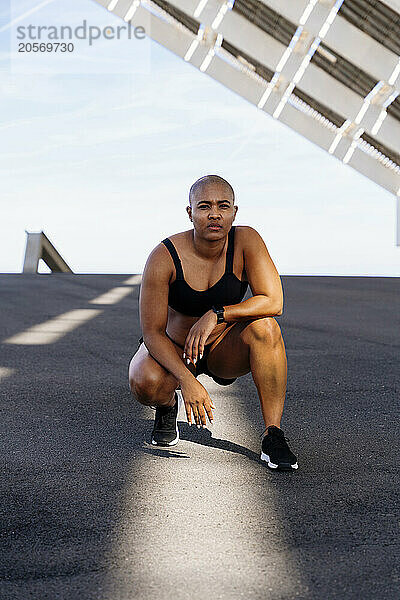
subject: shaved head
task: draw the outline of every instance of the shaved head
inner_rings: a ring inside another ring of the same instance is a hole
[[[217,184],[225,187],[232,199],[233,204],[235,200],[234,190],[231,185],[226,180],[221,177],[217,175],[207,175],[200,178],[194,182],[190,189],[189,194],[189,203],[191,207],[195,201],[198,194],[208,185],[213,185]]]

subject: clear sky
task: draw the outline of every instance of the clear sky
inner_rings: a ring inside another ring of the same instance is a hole
[[[44,231],[75,273],[141,273],[149,252],[165,237],[192,227],[186,212],[189,186],[199,177],[214,172],[229,180],[236,191],[238,211],[235,223],[253,226],[262,236],[280,274],[331,275],[400,275],[400,247],[395,246],[396,197],[341,163],[152,40],[99,40],[90,47],[82,41],[75,52],[66,56],[22,55],[16,52],[16,27],[31,23],[77,25],[86,19],[89,24],[117,25],[122,22],[91,0],[14,0],[0,4],[0,159],[1,197],[0,272],[22,272],[26,231]]]

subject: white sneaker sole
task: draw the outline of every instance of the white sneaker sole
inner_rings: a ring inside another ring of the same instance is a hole
[[[263,461],[267,462],[269,467],[273,469],[277,469],[279,465],[276,464],[271,462],[270,459],[269,455],[268,455],[263,452],[261,452],[261,456],[260,457]],[[285,470],[297,469],[298,468],[298,464],[297,462],[293,464],[284,463],[286,464],[282,465],[281,468]]]
[[[165,443],[159,443],[152,438],[151,442],[153,445],[160,446],[173,446],[177,444],[179,440],[179,432],[177,432],[177,437],[173,440],[171,442]]]

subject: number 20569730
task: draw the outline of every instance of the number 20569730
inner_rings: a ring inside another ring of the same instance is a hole
[[[22,42],[18,44],[18,52],[23,53],[28,53],[61,52],[61,53],[72,52],[74,51],[74,43],[38,43]]]

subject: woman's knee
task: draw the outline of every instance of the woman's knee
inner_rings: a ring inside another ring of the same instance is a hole
[[[272,317],[267,317],[250,321],[249,321],[240,334],[244,341],[249,341],[249,339],[255,339],[259,341],[266,341],[273,345],[277,344],[281,338],[281,332],[278,322]]]
[[[156,376],[147,374],[147,377],[136,377],[133,375],[129,375],[129,383],[130,389],[133,395],[140,403],[145,404],[151,404],[152,399],[156,396],[159,390],[160,386],[160,382]]]
[[[129,376],[129,383],[131,391],[134,396],[141,404],[150,405],[155,405],[169,402],[174,391],[179,385],[179,384],[175,377],[170,374],[161,377],[156,373],[147,372],[135,377],[133,374]]]

